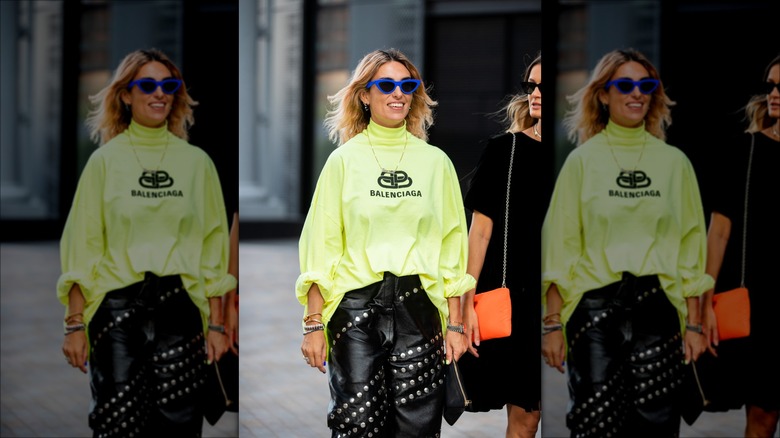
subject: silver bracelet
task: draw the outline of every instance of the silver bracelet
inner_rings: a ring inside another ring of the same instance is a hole
[[[224,325],[218,325],[210,324],[209,322],[208,327],[209,331],[213,331],[218,332],[224,334],[226,334],[226,330]]]
[[[693,325],[695,324],[686,324],[686,330],[694,332],[699,334],[703,334],[703,329],[701,324]]]
[[[319,331],[324,330],[325,326],[321,323],[317,323],[319,324],[309,325],[305,325],[303,329],[304,330],[303,334],[304,336],[315,331]]]
[[[72,333],[79,331],[84,331],[86,330],[86,326],[83,322],[78,324],[70,325],[65,326],[64,336],[65,335],[66,336]]]
[[[462,324],[456,325],[452,325],[448,322],[447,326],[447,330],[450,331],[461,334],[465,334],[464,325]]]

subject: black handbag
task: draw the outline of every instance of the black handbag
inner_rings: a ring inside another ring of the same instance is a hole
[[[443,416],[445,420],[450,426],[454,425],[457,420],[471,403],[466,394],[459,368],[456,361],[452,360],[445,370],[445,399],[443,411]]]
[[[238,356],[231,351],[227,351],[218,361],[214,361],[211,365],[207,367],[207,376],[204,390],[202,392],[202,404],[204,416],[210,425],[215,425],[226,411],[231,412],[238,412]]]

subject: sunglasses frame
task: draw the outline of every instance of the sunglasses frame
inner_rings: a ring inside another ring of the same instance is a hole
[[[767,81],[762,83],[761,87],[762,93],[763,94],[770,95],[776,88],[780,93],[780,83],[775,83]]]
[[[538,88],[541,94],[542,90],[542,84],[540,83],[525,81],[524,81],[520,83],[521,90],[526,94],[529,95],[533,93],[537,88]],[[530,92],[529,90],[530,87]]]
[[[408,95],[414,93],[420,86],[422,81],[418,79],[414,79],[410,78],[399,81],[395,81],[391,79],[387,78],[377,79],[378,80],[371,81],[366,85],[366,89],[369,89],[371,86],[376,85],[379,91],[384,94],[390,94],[394,92],[396,88],[400,89],[402,93]],[[379,84],[383,83],[393,83],[393,88],[388,91],[383,90]],[[410,91],[406,92],[402,86],[407,83],[413,83],[415,84],[414,88]]]
[[[604,85],[607,90],[614,85],[617,90],[622,94],[628,94],[632,93],[635,88],[639,89],[640,93],[647,95],[651,94],[657,89],[660,84],[660,80],[651,78],[646,78],[635,81],[631,79],[627,78],[621,78],[609,81]],[[627,91],[625,91],[618,85],[624,83],[628,83],[632,84],[631,88]],[[653,85],[652,89],[648,91],[644,91],[641,86],[648,83],[654,84]]]
[[[152,94],[156,91],[158,87],[161,89],[164,94],[171,95],[176,93],[182,84],[182,80],[174,78],[168,78],[161,81],[157,81],[151,78],[142,78],[137,80],[131,81],[128,85],[128,89],[132,89],[133,86],[137,86],[138,89],[145,94]],[[170,83],[175,83],[176,87],[171,91],[167,91],[164,86]],[[146,91],[143,84],[148,84],[146,83],[155,85],[151,91]]]

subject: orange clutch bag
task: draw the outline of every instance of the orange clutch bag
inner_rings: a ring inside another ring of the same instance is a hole
[[[747,288],[743,287],[739,287],[725,292],[718,293],[713,295],[713,309],[716,315],[719,340],[725,340],[747,337],[750,333],[750,302]]]
[[[512,315],[509,289],[505,287],[501,287],[496,289],[478,294],[474,295],[474,309],[477,314],[479,323],[480,339],[485,340],[510,336],[512,327],[511,320]]]

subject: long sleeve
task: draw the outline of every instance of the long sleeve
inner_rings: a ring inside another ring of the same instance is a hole
[[[476,280],[470,275],[466,273],[468,250],[468,234],[466,226],[465,212],[462,200],[462,195],[454,166],[449,161],[444,176],[444,189],[443,193],[445,197],[443,212],[443,236],[439,268],[444,284],[444,298],[459,296],[475,287]]]
[[[327,161],[320,175],[303,228],[299,243],[299,260],[301,273],[296,282],[296,296],[301,304],[306,305],[308,298],[308,291],[313,283],[317,284],[326,302],[331,299],[336,268],[344,252],[344,238],[343,233],[341,196],[340,189],[343,185],[343,164],[337,156],[331,155]]]
[[[580,195],[582,180],[582,164],[581,160],[570,155],[565,162],[558,176],[542,230],[542,273],[542,292],[543,298],[551,284],[556,284],[561,295],[565,301],[569,301],[571,292],[575,266],[582,254],[583,246]]]
[[[229,231],[225,206],[218,174],[213,163],[210,159],[205,161],[204,196],[203,220],[204,238],[200,272],[204,283],[206,298],[221,296],[235,288],[237,280],[227,270],[229,258]]]
[[[706,243],[707,239],[703,209],[697,179],[691,164],[686,160],[683,175],[681,203],[681,232],[682,236],[678,261],[679,271],[682,281],[682,297],[688,297],[699,296],[715,285],[712,277],[704,272],[706,264]]]
[[[94,300],[97,267],[106,251],[105,229],[102,198],[105,178],[105,167],[101,154],[93,154],[88,161],[81,175],[60,242],[61,275],[57,283],[57,297],[67,307],[69,292],[74,283],[78,284],[87,301]],[[89,319],[85,314],[85,320]]]

